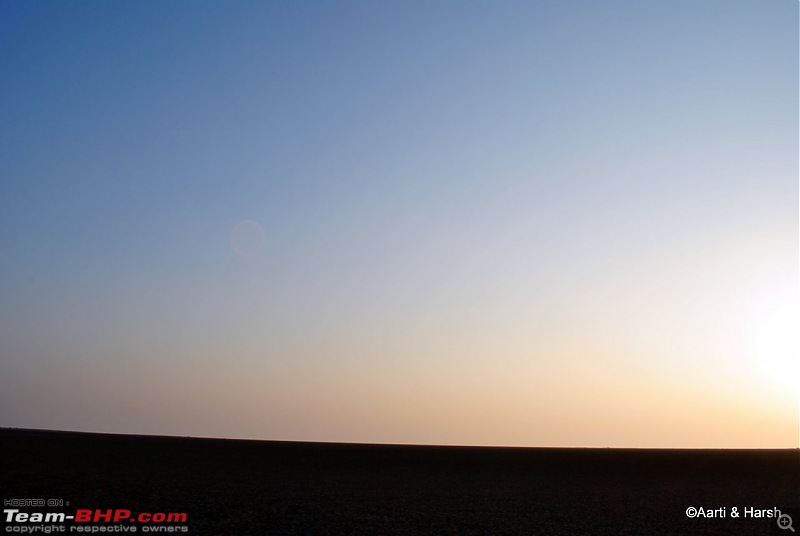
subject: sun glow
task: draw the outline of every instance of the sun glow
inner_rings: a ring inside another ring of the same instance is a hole
[[[753,329],[750,335],[750,353],[759,375],[776,384],[800,392],[800,296],[795,286],[786,286],[765,294],[759,299],[752,318]]]

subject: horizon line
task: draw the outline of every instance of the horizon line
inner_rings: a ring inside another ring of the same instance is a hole
[[[92,431],[0,426],[0,433],[8,431],[16,431],[46,433],[93,435],[142,437],[172,439],[242,442],[289,443],[323,445],[395,447],[448,448],[503,449],[552,449],[575,450],[661,450],[683,451],[692,450],[696,451],[707,450],[754,451],[800,450],[800,446],[792,447],[632,447],[610,446],[552,446],[542,445],[536,446],[471,444],[447,444],[359,442],[312,440],[271,439],[257,438],[197,436],[182,435],[132,433]]]

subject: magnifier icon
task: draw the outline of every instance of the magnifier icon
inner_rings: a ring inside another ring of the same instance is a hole
[[[790,515],[786,514],[781,514],[777,519],[777,524],[780,529],[790,529],[794,534],[795,530],[792,525],[793,521]]]

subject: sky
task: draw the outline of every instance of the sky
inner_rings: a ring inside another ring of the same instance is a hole
[[[797,448],[800,384],[798,233],[798,3],[793,1],[589,1],[277,2],[10,1],[0,7],[0,426],[108,432],[310,441],[581,447]]]

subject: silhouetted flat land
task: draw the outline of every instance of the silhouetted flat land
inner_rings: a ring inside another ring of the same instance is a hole
[[[797,515],[800,498],[800,453],[796,450],[658,450],[442,447],[304,443],[93,434],[0,429],[2,498],[59,498],[70,501],[67,513],[76,508],[125,508],[134,511],[187,512],[191,535],[335,534],[539,534],[543,535],[792,534],[777,530],[774,519],[688,519],[684,511],[690,506],[713,508],[776,507]]]

